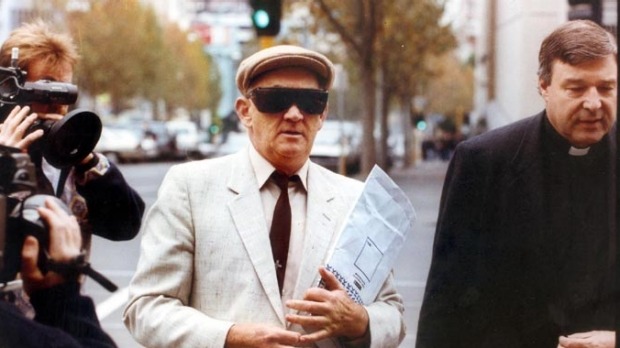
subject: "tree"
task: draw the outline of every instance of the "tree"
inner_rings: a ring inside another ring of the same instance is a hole
[[[218,102],[222,94],[219,82],[219,76],[210,57],[206,54],[200,41],[188,39],[188,33],[180,29],[175,25],[168,25],[165,31],[166,55],[165,60],[165,72],[162,76],[161,87],[168,111],[172,112],[175,108],[184,107],[188,109],[191,114],[195,114],[200,110],[209,108],[215,114]]]
[[[380,116],[381,134],[379,148],[383,159],[387,158],[388,145],[387,140],[390,131],[387,122],[390,108],[395,101],[400,105],[401,120],[405,153],[404,158],[404,165],[409,166],[412,162],[413,157],[411,153],[413,141],[409,118],[412,107],[412,101],[416,96],[425,95],[425,86],[440,75],[436,65],[439,56],[445,52],[450,51],[456,47],[456,40],[449,26],[441,23],[444,10],[442,5],[434,0],[421,0],[413,2],[405,0],[392,0],[386,2],[384,35],[379,42],[380,62],[380,71],[382,79],[381,91],[382,109]]]
[[[455,40],[448,26],[439,23],[444,9],[438,0],[421,0],[417,1],[397,0],[374,1],[370,0],[307,0],[305,5],[310,7],[315,16],[318,27],[325,27],[339,36],[342,42],[347,48],[348,58],[354,63],[362,94],[363,112],[362,117],[363,131],[363,141],[362,174],[367,174],[376,161],[383,166],[387,166],[387,139],[389,132],[387,121],[388,112],[394,99],[399,99],[399,103],[409,105],[411,99],[421,90],[432,74],[427,63],[432,56],[455,47]],[[378,153],[375,141],[375,113],[378,88],[381,90],[381,128]]]
[[[454,54],[445,54],[437,59],[436,68],[442,70],[437,73],[437,77],[429,82],[426,89],[427,101],[428,99],[427,112],[432,113],[442,114],[451,118],[457,129],[460,129],[463,123],[465,114],[469,111],[473,109],[473,65],[461,62]]]
[[[363,135],[363,145],[361,171],[362,176],[369,173],[375,163],[376,151],[374,136],[375,111],[376,105],[375,95],[376,83],[376,67],[374,59],[376,55],[376,44],[382,33],[383,11],[383,1],[363,0],[318,0],[307,3],[319,21],[326,22],[332,30],[339,35],[343,43],[347,48],[352,60],[356,62],[357,74],[362,85],[363,105],[362,121]]]
[[[87,8],[68,13],[68,23],[81,51],[82,58],[78,66],[77,73],[80,89],[94,96],[109,94],[114,114],[129,106],[134,98],[143,98],[157,106],[162,100],[167,106],[167,111],[182,107],[194,112],[209,106],[214,106],[221,95],[217,86],[218,76],[199,42],[190,40],[189,34],[171,26],[164,27],[158,21],[153,10],[137,0],[88,0]],[[154,114],[156,118],[162,119],[168,116]],[[151,108],[157,113],[158,107]]]

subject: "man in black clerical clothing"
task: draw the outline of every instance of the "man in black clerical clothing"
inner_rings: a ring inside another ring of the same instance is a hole
[[[615,176],[614,162],[617,83],[617,47],[615,38],[595,23],[588,21],[572,21],[562,25],[545,38],[539,52],[539,91],[545,102],[545,110],[536,115],[461,143],[457,148],[449,167],[443,191],[430,271],[418,326],[417,347],[615,347],[613,287],[613,274],[615,259],[614,226]]]

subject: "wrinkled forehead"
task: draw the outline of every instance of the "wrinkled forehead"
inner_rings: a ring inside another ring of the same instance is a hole
[[[580,79],[586,77],[608,82],[617,82],[617,70],[618,66],[616,56],[614,55],[608,55],[608,56],[601,58],[586,60],[576,64],[572,64],[558,59],[553,60],[551,64],[551,78],[562,75],[566,78]]]

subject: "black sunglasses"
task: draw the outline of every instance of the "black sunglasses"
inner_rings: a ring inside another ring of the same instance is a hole
[[[303,113],[310,114],[321,114],[326,108],[329,93],[323,90],[313,89],[279,88],[280,87],[268,88],[258,87],[251,91],[248,95],[259,111],[265,113],[279,113],[288,110],[294,103]]]

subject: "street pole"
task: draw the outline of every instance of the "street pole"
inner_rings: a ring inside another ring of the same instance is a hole
[[[346,165],[346,158],[351,150],[349,148],[348,137],[345,131],[344,124],[345,103],[345,99],[344,97],[347,86],[347,77],[346,72],[341,64],[336,64],[335,67],[336,75],[336,79],[334,83],[334,90],[338,91],[337,106],[337,116],[340,127],[340,135],[339,139],[340,149],[340,154],[338,164],[338,172],[343,175],[346,175],[347,170]]]
[[[344,102],[343,91],[341,90],[338,96],[338,117],[340,125],[340,149],[339,166],[338,166],[340,174],[345,175],[347,170],[346,165],[346,157],[348,154],[348,147],[349,145],[347,140],[347,136],[345,133],[343,116],[344,110]]]
[[[274,46],[275,42],[275,37],[273,36],[259,36],[258,38],[260,49],[263,49],[268,48]]]

